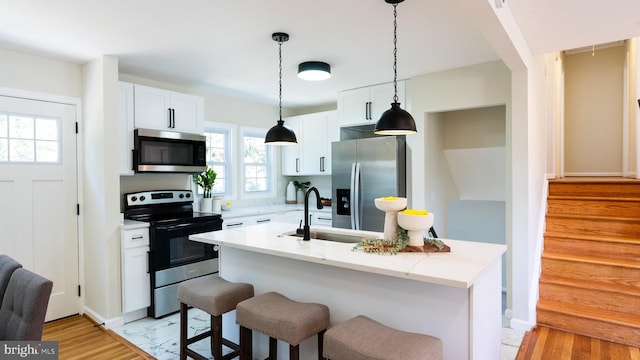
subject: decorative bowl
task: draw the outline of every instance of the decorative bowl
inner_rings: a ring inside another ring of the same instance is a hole
[[[424,232],[431,228],[433,225],[434,219],[434,215],[423,210],[424,214],[420,211],[409,209],[397,214],[398,225],[408,232],[410,246],[424,246]]]
[[[407,204],[407,199],[402,197],[384,197],[382,198],[378,198],[374,199],[374,201],[376,208],[386,213],[389,212],[395,212],[400,211],[406,208]]]

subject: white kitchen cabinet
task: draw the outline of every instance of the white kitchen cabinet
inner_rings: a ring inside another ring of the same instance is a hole
[[[302,139],[300,128],[300,116],[294,116],[285,119],[285,126],[289,127],[296,135],[298,144],[282,146],[281,159],[282,175],[286,175],[290,176],[295,175],[299,175],[301,162],[300,155],[300,150]]]
[[[119,171],[120,175],[134,175],[132,164],[133,138],[134,124],[134,85],[130,83],[118,82],[118,135],[120,155],[119,158]]]
[[[337,122],[336,111],[321,112],[297,116],[285,119],[285,123],[296,132],[298,144],[284,147],[282,149],[282,174],[286,176],[311,175],[331,175],[331,142],[339,140],[339,128]]]
[[[378,85],[339,92],[338,100],[339,126],[359,125],[377,122],[384,111],[390,109],[394,94],[394,87],[392,82]],[[401,107],[405,108],[405,81],[397,81],[398,95],[398,102],[402,103]]]
[[[135,128],[141,128],[200,134],[204,133],[204,101],[202,97],[165,90],[136,84],[134,87],[135,101],[134,112],[134,120]]]
[[[150,280],[148,259],[149,247],[149,234],[148,227],[137,227],[132,229],[124,228],[121,232],[122,251],[121,264],[122,288],[122,312],[125,314],[138,310],[145,309],[150,305]]]
[[[268,214],[264,215],[256,215],[252,216],[236,217],[228,219],[223,219],[223,229],[229,229],[242,227],[250,225],[260,224],[264,224],[272,221],[273,214]]]
[[[310,211],[310,226],[316,225],[331,226],[332,226],[332,213],[330,212],[316,211]]]

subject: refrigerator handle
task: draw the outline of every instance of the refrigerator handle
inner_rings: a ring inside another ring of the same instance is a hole
[[[352,209],[355,213],[355,220],[354,218],[355,226],[354,230],[361,230],[360,208],[361,206],[360,182],[360,163],[355,163],[355,170],[354,187],[355,191],[354,202],[352,202]]]
[[[354,188],[356,172],[356,163],[352,163],[351,170],[350,182],[349,187],[349,194],[350,217],[351,229],[356,229],[355,220],[355,210],[354,206],[355,202],[354,203],[355,197],[355,188]]]

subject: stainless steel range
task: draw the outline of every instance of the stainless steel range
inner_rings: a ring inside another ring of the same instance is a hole
[[[179,304],[177,300],[177,287],[180,282],[188,279],[219,272],[217,246],[190,241],[188,237],[192,234],[222,230],[222,220],[220,214],[201,213],[193,212],[193,193],[188,190],[162,190],[132,193],[125,195],[125,218],[150,223],[150,247],[149,262],[151,282],[151,305],[148,310],[149,315],[158,318],[179,311]]]

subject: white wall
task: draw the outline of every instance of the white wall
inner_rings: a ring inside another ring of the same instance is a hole
[[[85,274],[85,307],[89,313],[108,324],[109,320],[119,316],[121,312],[120,279],[120,225],[119,210],[120,206],[119,163],[118,151],[113,151],[113,144],[118,137],[117,112],[118,107],[117,84],[118,60],[114,57],[105,56],[83,66],[84,84],[83,130],[84,150],[83,154],[84,176],[83,205],[85,250],[84,254]]]
[[[2,87],[25,90],[36,92],[66,96],[80,99],[82,96],[82,72],[81,65],[23,53],[8,50],[0,48],[0,57],[2,65],[0,67],[0,86]]]

